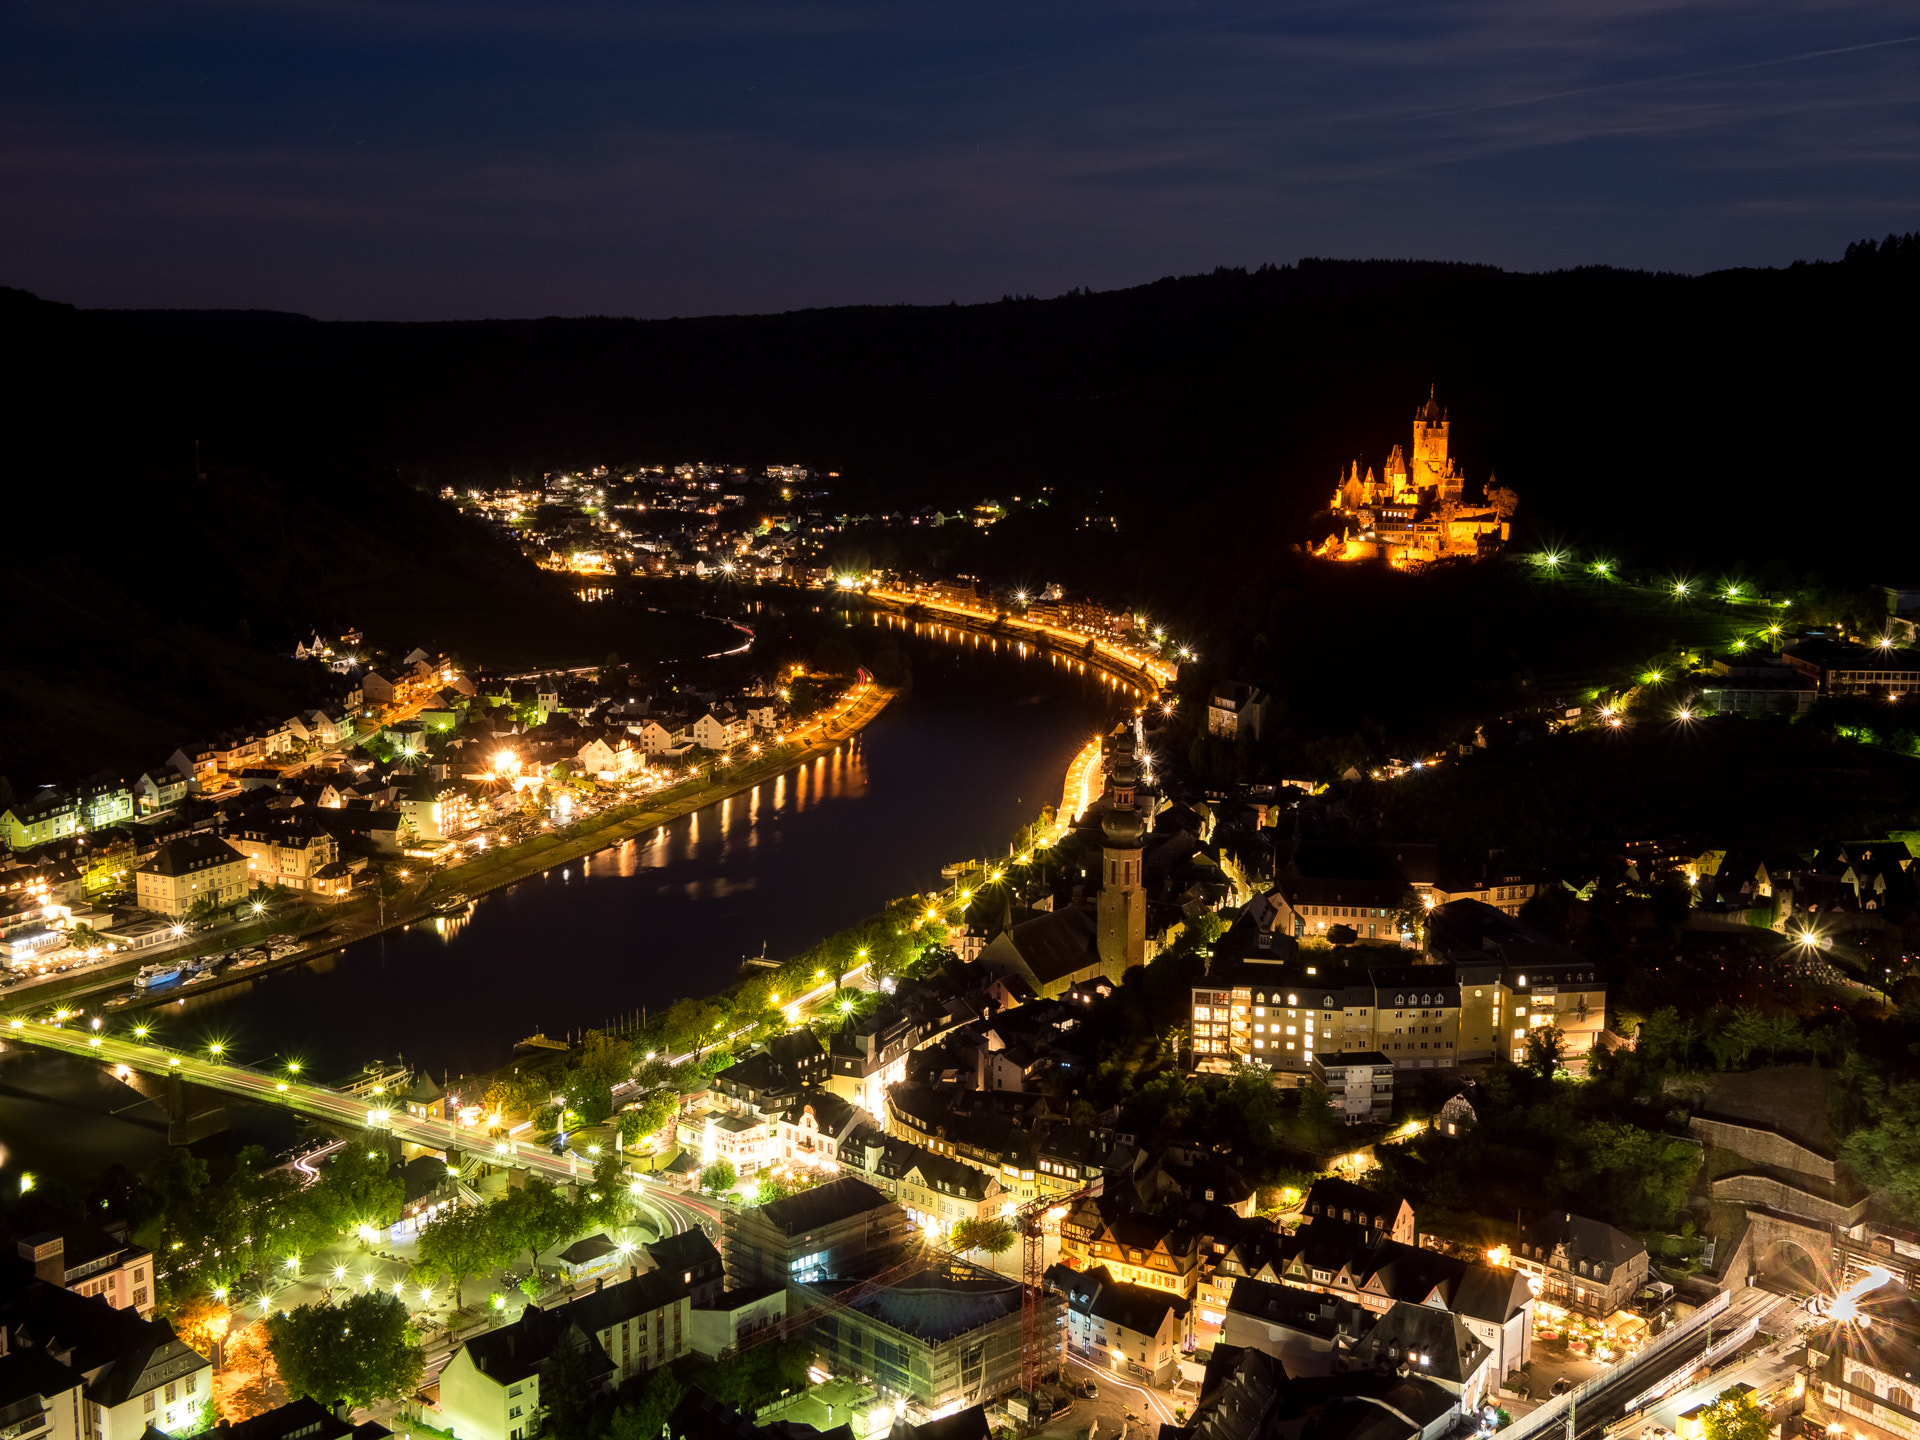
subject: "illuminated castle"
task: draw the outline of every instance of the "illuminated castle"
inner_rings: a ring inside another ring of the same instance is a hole
[[[1414,415],[1410,456],[1396,443],[1378,479],[1370,467],[1363,476],[1357,460],[1336,486],[1330,509],[1342,528],[1315,550],[1321,557],[1348,561],[1382,557],[1398,568],[1456,556],[1477,557],[1492,553],[1508,538],[1517,496],[1488,478],[1484,502],[1470,503],[1463,499],[1464,479],[1449,451],[1450,421],[1430,389],[1429,399]]]

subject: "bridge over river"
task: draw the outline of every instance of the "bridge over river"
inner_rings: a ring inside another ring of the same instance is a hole
[[[69,1028],[55,1022],[14,1018],[0,1032],[0,1045],[24,1045],[60,1052],[96,1063],[154,1102],[167,1115],[171,1144],[185,1144],[225,1128],[225,1096],[282,1108],[343,1129],[385,1131],[393,1141],[444,1154],[450,1167],[472,1160],[503,1168],[523,1170],[566,1185],[591,1176],[591,1165],[573,1153],[555,1154],[545,1145],[510,1139],[494,1140],[454,1121],[412,1115],[388,1097],[339,1091],[301,1080],[297,1062],[275,1074],[228,1061],[216,1044],[204,1056],[120,1036]],[[675,1195],[675,1207],[691,1203]]]

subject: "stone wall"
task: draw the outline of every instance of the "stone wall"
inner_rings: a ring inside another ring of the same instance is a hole
[[[1772,1210],[1821,1222],[1850,1226],[1859,1222],[1866,1210],[1867,1200],[1863,1198],[1849,1205],[1795,1186],[1775,1177],[1756,1174],[1735,1174],[1712,1181],[1711,1194],[1715,1200],[1762,1206]]]
[[[1709,1144],[1729,1150],[1745,1159],[1777,1169],[1796,1172],[1830,1183],[1836,1179],[1834,1160],[1773,1130],[1762,1126],[1696,1116],[1689,1120],[1689,1133]]]

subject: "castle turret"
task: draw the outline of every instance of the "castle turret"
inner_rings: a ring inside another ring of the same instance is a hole
[[[1142,869],[1142,856],[1146,822],[1135,804],[1136,773],[1131,753],[1122,752],[1116,760],[1110,780],[1107,810],[1103,818],[1103,875],[1097,903],[1097,947],[1105,977],[1117,984],[1126,969],[1145,963],[1145,903]]]

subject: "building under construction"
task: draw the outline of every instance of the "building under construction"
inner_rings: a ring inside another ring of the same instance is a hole
[[[839,1373],[858,1373],[926,1415],[996,1399],[1020,1388],[1023,1360],[1022,1288],[1019,1282],[931,1250],[923,1267],[908,1276],[818,1317],[810,1329],[821,1356]],[[1064,1306],[1056,1295],[1042,1298],[1041,1334],[1043,1347],[1057,1365]],[[834,1291],[821,1286],[820,1298],[833,1299]]]
[[[729,1286],[736,1288],[781,1284],[789,1297],[781,1335],[807,1339],[834,1372],[867,1377],[922,1417],[1002,1397],[1022,1388],[1027,1342],[1022,1283],[969,1264],[948,1252],[928,1247],[901,1207],[858,1179],[845,1178],[770,1204],[728,1215],[726,1265]],[[1058,1367],[1064,1312],[1063,1301],[1034,1287],[1034,1363],[1041,1374]]]
[[[844,1178],[765,1205],[730,1213],[726,1221],[725,1271],[729,1289],[864,1279],[906,1261],[921,1246],[921,1237],[901,1208],[863,1180]],[[805,1308],[812,1300],[790,1296],[789,1315]]]

